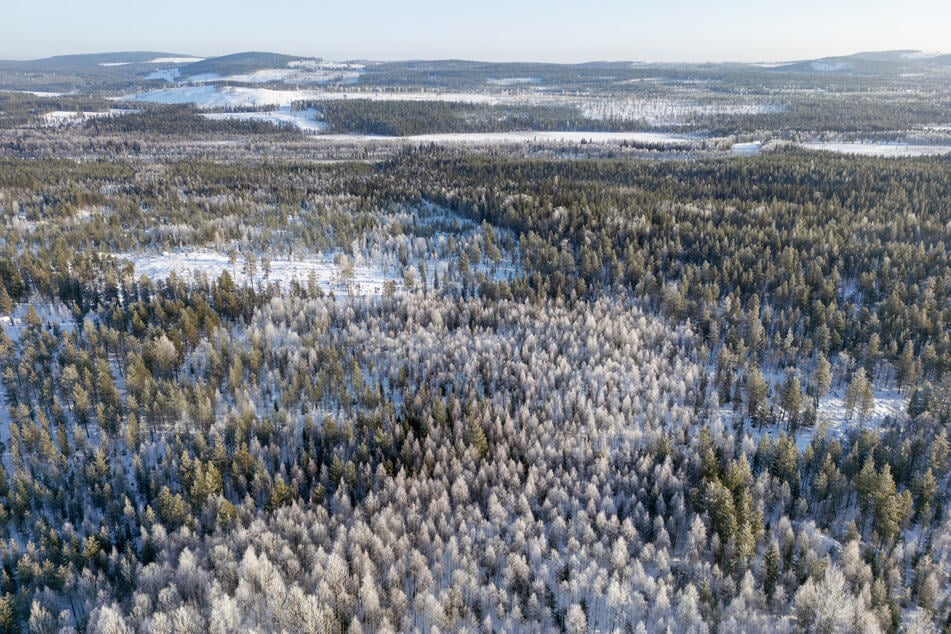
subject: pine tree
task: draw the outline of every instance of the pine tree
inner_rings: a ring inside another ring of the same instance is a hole
[[[781,558],[778,544],[775,539],[772,540],[764,553],[763,564],[763,584],[764,592],[768,598],[772,595],[779,577]]]
[[[746,389],[747,395],[748,413],[751,419],[756,420],[760,418],[762,407],[763,409],[767,391],[767,385],[763,376],[758,367],[754,365],[747,370],[746,377]]]
[[[831,369],[831,365],[825,356],[821,355],[817,361],[812,377],[812,387],[814,399],[814,406],[818,408],[820,399],[824,397],[830,388],[832,382]]]
[[[801,387],[800,380],[793,369],[789,368],[786,372],[785,380],[782,388],[781,399],[781,406],[785,412],[789,419],[790,427],[794,429],[798,423],[802,401]]]
[[[851,419],[857,405],[859,410],[860,422],[863,422],[874,405],[874,396],[871,384],[868,380],[864,368],[859,368],[855,373],[851,382],[847,390],[845,404],[847,412],[847,417]]]

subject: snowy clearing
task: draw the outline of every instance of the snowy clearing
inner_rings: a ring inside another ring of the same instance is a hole
[[[697,138],[665,133],[641,132],[598,132],[576,131],[525,131],[523,132],[486,133],[464,133],[432,134],[404,137],[410,142],[461,144],[473,143],[496,144],[525,143],[620,143],[624,142],[665,145],[682,147],[697,143]]]
[[[335,82],[352,83],[359,79],[362,72],[362,66],[353,66],[342,64],[322,64],[314,62],[307,64],[303,62],[283,68],[260,69],[253,72],[223,76],[213,73],[191,76],[187,78],[189,82],[226,82],[259,83],[318,84]]]
[[[541,79],[537,77],[511,77],[509,78],[490,78],[485,81],[488,85],[508,86],[526,84],[534,84],[541,83]]]
[[[145,77],[146,80],[162,80],[170,82],[176,81],[180,74],[179,68],[171,68],[169,69],[160,69],[152,72]]]
[[[319,120],[320,114],[314,109],[309,109],[297,111],[293,111],[287,106],[276,110],[261,112],[208,113],[202,115],[207,118],[213,120],[220,120],[231,119],[251,121],[262,121],[280,125],[288,125],[296,127],[305,132],[312,133],[318,133],[324,131],[328,125],[324,122]]]
[[[689,117],[704,116],[747,115],[776,113],[782,111],[785,107],[776,104],[754,103],[716,103],[710,104],[662,99],[609,99],[581,102],[579,107],[583,115],[588,118],[605,121],[643,121],[651,125],[670,125],[683,124]]]
[[[336,296],[349,295],[364,297],[382,296],[385,282],[392,280],[397,283],[397,288],[403,287],[398,271],[384,269],[379,263],[367,262],[357,256],[354,261],[352,277],[348,281],[341,276],[342,267],[335,262],[339,254],[318,254],[310,257],[292,259],[276,258],[270,260],[270,273],[267,281],[284,286],[295,280],[306,286],[311,272],[315,275],[317,283],[324,292],[333,291]],[[215,279],[224,271],[228,271],[239,285],[249,281],[244,269],[246,259],[240,254],[233,268],[228,254],[210,250],[194,250],[190,251],[141,254],[116,254],[115,257],[132,260],[136,276],[145,275],[154,280],[165,279],[173,272],[186,279],[193,279],[199,276]],[[253,284],[265,283],[264,267],[258,260]]]
[[[857,407],[850,419],[845,404],[845,386],[834,390],[818,403],[816,427],[799,427],[795,433],[795,442],[801,452],[812,443],[817,432],[828,432],[829,437],[842,439],[853,429],[879,429],[884,423],[886,418],[896,419],[905,415],[909,399],[896,389],[877,386],[874,390],[874,405],[866,418],[861,421]],[[763,436],[777,437],[787,429],[785,424],[763,426],[759,428],[751,425],[746,428],[756,441]],[[724,406],[719,410],[723,421],[736,420],[738,415],[729,407]]]
[[[902,143],[869,143],[847,142],[817,142],[813,143],[803,143],[802,147],[807,149],[865,156],[896,157],[937,156],[951,153],[951,146],[945,145],[917,145]]]
[[[411,93],[375,91],[371,92],[326,91],[318,90],[274,90],[270,89],[229,86],[202,85],[200,86],[180,86],[124,96],[118,100],[168,104],[180,104],[191,103],[200,108],[209,108],[251,106],[290,106],[294,101],[314,100],[364,99],[378,101],[402,100],[417,101],[433,101],[494,104],[499,102],[498,97],[490,94],[470,93],[437,93],[415,92]],[[200,81],[212,81],[209,78]],[[191,81],[199,81],[194,77]]]
[[[161,57],[150,60],[146,63],[157,64],[174,64],[197,63],[205,60],[205,58],[197,57]]]
[[[579,131],[517,131],[494,133],[453,133],[431,134],[397,137],[366,135],[347,135],[335,134],[319,135],[319,139],[334,142],[384,142],[422,144],[434,143],[443,144],[479,144],[490,145],[532,143],[568,143],[573,144],[590,143],[594,144],[627,143],[662,145],[673,147],[688,147],[699,142],[700,138],[676,134],[645,132],[601,132]]]
[[[759,153],[763,146],[763,142],[758,142],[737,143],[732,146],[731,151],[733,156],[753,156]]]
[[[104,112],[54,111],[43,115],[44,125],[50,127],[60,127],[82,123],[90,119],[106,117],[118,116],[135,112],[135,110],[123,109],[112,109]]]
[[[59,97],[67,95],[69,93],[57,92],[42,91],[20,90],[12,90],[0,89],[0,92],[23,94],[27,94],[32,95],[38,97]]]
[[[821,61],[811,61],[810,67],[817,72],[835,72],[849,69],[849,64],[842,62],[837,62]]]

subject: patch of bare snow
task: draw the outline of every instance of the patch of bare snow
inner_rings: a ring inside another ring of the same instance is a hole
[[[842,62],[834,62],[819,60],[810,63],[810,67],[817,72],[833,72],[845,70],[849,68],[849,64]]]
[[[176,64],[197,63],[205,60],[205,58],[197,57],[159,57],[151,60],[146,63],[157,64]]]
[[[486,80],[486,83],[490,85],[507,86],[540,83],[540,78],[536,77],[509,77],[507,78],[490,78]]]
[[[305,132],[318,133],[326,129],[327,124],[319,119],[319,114],[314,108],[296,111],[292,111],[290,107],[283,107],[276,110],[261,112],[206,113],[202,116],[212,120],[222,120],[227,119],[261,121],[282,125],[291,125]]]
[[[575,131],[515,131],[517,132],[457,133],[428,134],[400,137],[391,137],[368,135],[321,135],[320,139],[336,142],[385,142],[423,144],[433,143],[444,144],[469,144],[494,145],[532,143],[544,144],[568,143],[573,144],[590,143],[594,144],[629,143],[664,145],[672,147],[688,147],[698,142],[697,138],[684,135],[648,132],[597,132]]]
[[[326,292],[334,291],[335,295],[382,296],[385,282],[393,280],[401,287],[401,278],[396,270],[388,270],[378,263],[366,261],[357,255],[353,261],[352,274],[349,278],[341,276],[344,267],[337,261],[339,254],[319,254],[315,256],[291,259],[285,258],[270,259],[270,272],[266,280],[286,287],[294,280],[306,286],[312,272],[319,286]],[[228,254],[210,250],[192,250],[190,251],[137,254],[115,254],[120,258],[132,260],[136,276],[145,275],[152,279],[165,279],[173,272],[187,279],[194,279],[201,275],[213,280],[226,271],[230,273],[239,285],[249,282],[256,284],[265,282],[264,267],[258,258],[254,280],[249,280],[244,270],[245,258],[240,254],[233,268]]]
[[[945,145],[918,145],[903,143],[871,143],[849,142],[814,142],[801,144],[806,149],[846,154],[852,154],[864,156],[895,157],[937,156],[951,153],[951,146]]]
[[[82,123],[90,119],[97,118],[117,116],[134,112],[133,110],[119,109],[110,109],[109,111],[101,112],[58,111],[48,113],[43,116],[44,125],[50,127],[60,127]]]
[[[167,69],[160,69],[152,72],[145,76],[145,80],[163,80],[169,82],[173,82],[177,80],[180,74],[180,70],[177,68],[171,68]]]
[[[734,156],[756,156],[761,150],[764,143],[757,141],[756,142],[736,143],[732,146],[731,151]]]
[[[401,100],[414,101],[432,101],[493,104],[499,101],[498,96],[478,93],[435,93],[420,92],[408,93],[384,91],[363,92],[357,91],[293,90],[275,90],[271,89],[231,86],[199,85],[201,86],[180,86],[124,96],[118,99],[125,101],[139,101],[153,103],[174,104],[191,103],[200,108],[210,108],[252,106],[290,106],[294,101],[313,100],[363,99],[377,101]],[[189,81],[198,81],[193,76]]]
[[[695,116],[750,115],[773,113],[782,111],[784,107],[773,104],[759,103],[699,103],[688,101],[661,99],[629,99],[606,99],[583,101],[579,106],[581,113],[587,118],[606,121],[643,121],[650,125],[673,125],[680,124],[690,117]]]

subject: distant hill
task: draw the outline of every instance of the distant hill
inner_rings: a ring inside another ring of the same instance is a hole
[[[174,59],[201,59],[193,56],[172,53],[151,51],[130,51],[128,52],[118,52],[56,56],[42,59],[23,61],[6,61],[0,62],[5,65],[14,65],[18,64],[31,67],[49,69],[80,69],[86,67],[118,68],[129,65],[150,64],[153,60]]]
[[[883,75],[907,72],[937,65],[948,65],[951,55],[929,55],[916,50],[893,50],[891,51],[867,51],[844,56],[827,57],[793,62],[777,66],[771,70],[775,72],[828,73],[863,75]]]
[[[287,67],[290,62],[313,59],[268,52],[244,52],[235,54],[209,58],[196,62],[180,66],[179,70],[182,77],[210,74],[215,74],[223,76],[252,73],[261,70]]]

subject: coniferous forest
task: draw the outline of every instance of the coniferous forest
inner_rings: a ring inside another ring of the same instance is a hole
[[[154,632],[942,632],[951,627],[951,442],[951,156],[884,158],[808,150],[788,139],[752,156],[731,156],[708,140],[690,150],[648,145],[391,143],[336,141],[330,149],[297,130],[254,119],[207,118],[192,106],[152,106],[53,129],[38,123],[43,97],[8,96],[0,156],[0,632]],[[315,101],[335,132],[411,134],[489,125],[508,131],[521,116],[500,108],[403,101]],[[547,109],[523,115],[548,130],[563,116],[584,127],[583,115]],[[732,112],[716,124],[741,135]]]

